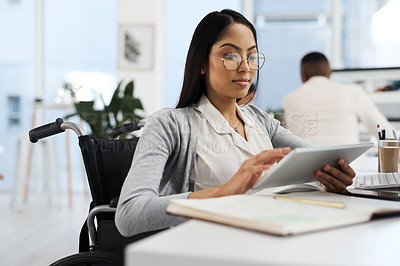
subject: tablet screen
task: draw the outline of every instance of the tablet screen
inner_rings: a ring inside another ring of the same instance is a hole
[[[361,143],[357,144],[325,147],[318,147],[298,148],[292,151],[279,162],[268,170],[267,174],[258,180],[253,189],[262,189],[270,187],[274,187],[287,185],[304,183],[316,181],[314,178],[314,172],[327,164],[335,166],[339,158],[343,158],[350,163],[355,159],[373,146],[373,143]]]

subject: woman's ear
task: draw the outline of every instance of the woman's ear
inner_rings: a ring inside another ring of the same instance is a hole
[[[200,74],[201,73],[203,75],[206,73],[204,65],[202,65],[201,70]]]

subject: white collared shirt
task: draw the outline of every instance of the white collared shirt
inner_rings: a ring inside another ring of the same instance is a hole
[[[370,99],[366,93],[359,86],[336,83],[323,76],[313,76],[298,88],[287,95],[283,100],[283,106],[287,128],[296,135],[317,146],[328,146],[335,145],[352,144],[360,142],[359,135],[359,122],[363,123],[367,128],[370,134],[377,137],[377,124],[386,129],[386,138],[393,138],[391,125]]]
[[[193,169],[192,169],[190,178],[194,183],[194,191],[217,186],[226,183],[237,171],[245,160],[255,155],[264,150],[272,149],[273,147],[268,135],[257,125],[253,119],[241,111],[237,105],[237,112],[244,124],[247,140],[247,142],[241,135],[234,131],[224,117],[212,104],[204,94],[194,109],[197,117],[198,133],[198,143],[196,157]]]

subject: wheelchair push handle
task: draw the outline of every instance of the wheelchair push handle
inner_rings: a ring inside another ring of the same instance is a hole
[[[29,136],[31,143],[35,143],[40,139],[44,138],[64,132],[67,129],[73,130],[77,135],[79,137],[85,135],[85,133],[81,127],[77,124],[73,122],[67,122],[69,121],[64,122],[62,118],[57,118],[55,122],[40,126],[31,130],[30,129]]]
[[[60,118],[57,118],[55,122],[43,125],[35,128],[29,131],[29,138],[32,143],[38,142],[38,140],[54,135],[61,133],[68,129],[74,131],[78,137],[86,135],[82,128],[76,123],[72,122],[64,121]],[[124,124],[112,130],[113,138],[115,138],[120,135],[138,130],[144,126],[145,122],[137,119],[133,122]]]
[[[55,122],[46,124],[33,129],[29,131],[29,138],[32,143],[36,143],[39,139],[45,138],[66,131],[61,126],[64,122],[61,118],[57,118]]]
[[[114,138],[118,137],[118,136],[126,133],[133,132],[140,129],[144,124],[145,123],[139,120],[140,119],[135,119],[135,121],[128,123],[123,124],[113,129],[112,130],[112,137]]]

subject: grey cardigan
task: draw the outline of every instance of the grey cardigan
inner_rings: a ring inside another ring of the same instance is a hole
[[[196,154],[198,137],[196,116],[193,107],[187,107],[178,109],[165,108],[157,112],[148,119],[144,128],[136,149],[131,167],[122,189],[115,217],[116,225],[122,235],[129,236],[143,232],[171,227],[183,222],[185,218],[170,215],[166,213],[166,209],[171,199],[187,198],[189,193],[189,178]],[[279,125],[279,121],[274,119],[266,113],[252,105],[240,106],[241,110],[252,117],[271,139],[273,147],[289,147],[293,148],[308,146],[310,145]]]

